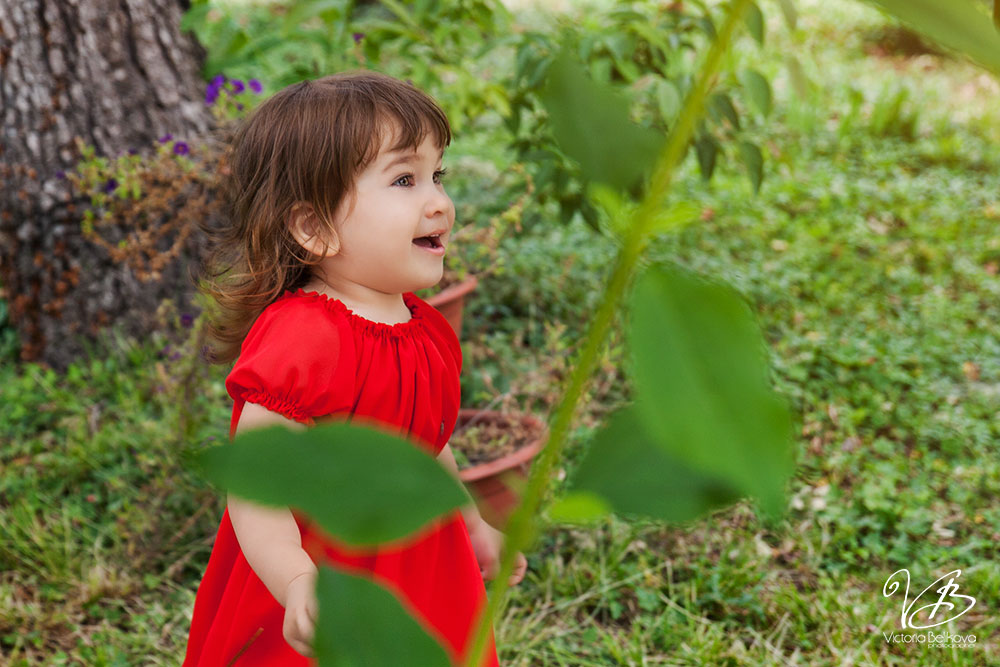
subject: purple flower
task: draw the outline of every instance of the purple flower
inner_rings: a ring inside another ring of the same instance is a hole
[[[262,92],[262,86],[259,80],[255,79],[251,79],[248,83],[249,87],[254,93],[258,94]]]
[[[245,89],[244,83],[241,80],[235,79],[230,82],[232,86],[234,94],[238,94],[244,91]]]
[[[244,109],[244,105],[241,103],[237,103],[237,109],[241,111]]]
[[[189,313],[185,313],[181,315],[180,321],[183,327],[188,328],[192,326],[194,319],[193,315]]]
[[[221,73],[214,76],[210,84],[216,88],[220,88],[226,79],[225,76]]]
[[[358,32],[356,32],[352,34],[353,39],[356,44],[360,43],[364,37],[364,33]]]
[[[182,356],[181,352],[177,351],[170,355],[170,357],[169,357],[171,361],[175,361],[179,360]]]
[[[129,155],[132,156],[136,155],[137,153],[136,149],[129,149],[128,152]]]
[[[66,174],[64,170],[59,170],[55,172],[55,177],[58,179],[64,179],[66,178]]]
[[[182,141],[179,141],[175,143],[173,150],[174,154],[179,155],[187,155],[189,152],[189,147],[187,143]]]
[[[103,191],[110,194],[116,189],[118,185],[118,181],[113,178],[107,180],[103,187]]]
[[[205,96],[205,104],[208,106],[212,105],[218,97],[219,91],[219,87],[214,84],[215,83],[211,83],[206,87]]]
[[[172,138],[172,134],[168,133],[160,137],[158,141],[162,144],[167,142],[171,140]]]

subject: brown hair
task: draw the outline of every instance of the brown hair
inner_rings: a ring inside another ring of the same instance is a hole
[[[293,237],[286,223],[294,204],[305,201],[314,207],[327,248],[337,238],[333,223],[339,204],[352,193],[357,176],[376,158],[386,131],[395,128],[397,140],[390,150],[417,149],[427,134],[432,133],[440,150],[451,143],[451,130],[446,116],[432,98],[410,84],[373,71],[351,71],[290,85],[270,97],[251,113],[235,133],[228,157],[228,170],[222,169],[222,189],[226,201],[227,225],[209,234],[212,247],[202,266],[198,289],[212,297],[218,307],[207,319],[207,332],[215,344],[214,361],[222,364],[237,358],[244,338],[259,314],[285,291],[306,285],[320,256],[311,256]]]

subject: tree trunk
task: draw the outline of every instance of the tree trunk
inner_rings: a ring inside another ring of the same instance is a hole
[[[187,0],[0,0],[0,113],[4,122],[0,141],[0,281],[21,345],[21,358],[64,369],[104,327],[116,323],[132,336],[148,331],[158,304],[168,295],[185,304],[191,283],[184,265],[196,253],[197,237],[187,240],[171,265],[144,275],[114,256],[107,247],[93,243],[81,229],[81,219],[90,197],[75,193],[65,175],[80,159],[75,137],[95,147],[98,156],[116,157],[128,151],[150,153],[157,137],[170,133],[189,142],[212,129],[213,119],[200,96],[204,84],[198,72],[205,54],[192,35],[179,33],[179,22]],[[168,247],[174,239],[164,238],[158,241]]]

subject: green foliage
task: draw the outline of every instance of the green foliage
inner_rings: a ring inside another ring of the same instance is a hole
[[[223,489],[268,505],[293,507],[304,512],[332,535],[352,545],[369,546],[392,541],[414,533],[434,518],[462,505],[467,499],[456,480],[432,457],[406,440],[373,428],[347,424],[323,424],[298,433],[277,425],[242,434],[232,444],[203,451],[196,462],[200,470]]]
[[[579,212],[592,227],[598,228],[598,214],[586,195],[586,179],[574,162],[581,159],[576,142],[553,136],[553,129],[566,133],[566,114],[552,108],[551,95],[545,96],[549,70],[562,50],[569,48],[586,68],[596,87],[613,87],[631,103],[633,119],[662,135],[672,128],[683,98],[689,91],[695,57],[716,34],[712,8],[701,2],[665,4],[631,2],[598,9],[591,8],[561,19],[553,29],[524,32],[516,45],[515,68],[506,86],[510,96],[511,113],[505,118],[519,159],[531,165],[539,201],[557,201],[564,221]],[[749,117],[746,102],[766,107],[770,89],[763,77],[741,78],[727,71],[716,89],[708,118],[693,143],[702,175],[710,179],[718,159],[742,142],[757,142],[749,132],[757,123]],[[640,128],[619,130],[613,136],[589,137],[587,144],[602,140],[611,145],[624,131],[631,135],[624,143],[632,143],[640,133]],[[764,173],[748,164],[751,180],[758,184]],[[763,40],[763,24],[751,16],[749,24],[762,31],[757,35]]]
[[[715,33],[713,8],[700,2],[664,6],[638,1],[590,13],[548,29],[513,33],[510,13],[499,0],[455,0],[389,1],[356,7],[349,0],[250,4],[238,17],[222,10],[211,0],[200,0],[185,14],[184,25],[194,30],[209,52],[205,78],[223,71],[234,77],[259,77],[273,90],[303,79],[359,67],[372,68],[412,82],[438,99],[458,133],[495,113],[503,117],[508,134],[507,141],[529,168],[538,202],[556,201],[564,221],[579,212],[596,229],[598,215],[585,195],[586,185],[573,161],[557,147],[550,128],[567,126],[565,122],[549,124],[542,110],[542,94],[548,71],[562,45],[568,44],[599,85],[613,85],[629,100],[636,120],[655,138],[671,127],[690,82],[692,58]],[[770,92],[760,76],[747,80],[729,74],[718,90],[728,106],[724,119],[713,114],[696,146],[704,177],[711,177],[717,159],[733,151],[739,156],[757,190],[764,170],[747,161],[740,144],[757,140],[746,132],[757,123],[740,123],[739,116],[748,114],[747,100],[760,109]],[[603,168],[605,178],[622,169],[621,180],[635,179],[636,167],[590,160],[591,168]],[[760,44],[763,39],[763,17],[756,5],[747,22]],[[514,60],[513,70],[505,61],[509,54]],[[641,128],[631,131],[639,139]],[[501,79],[496,71],[510,73]]]
[[[443,647],[433,639],[396,597],[383,587],[365,578],[343,573],[324,566],[319,569],[317,589],[320,610],[316,631],[315,655],[320,665],[335,667],[353,667],[359,665],[390,665],[404,667],[446,667],[452,664]]]
[[[741,79],[751,101],[764,116],[770,114],[772,103],[772,95],[769,83],[763,75],[756,71],[751,69],[747,69],[742,72]]]
[[[748,30],[760,46],[764,46],[765,32],[765,22],[763,14],[760,9],[755,3],[751,3],[744,16],[744,20]]]
[[[885,136],[896,135],[908,140],[913,140],[916,136],[918,120],[918,113],[907,104],[910,96],[909,88],[898,87],[894,90],[887,84],[875,101],[869,122],[871,131],[876,135]]]
[[[510,34],[511,16],[501,0],[421,0],[417,1],[383,0],[368,7],[368,11],[353,18],[352,29],[363,36],[361,40],[364,50],[363,65],[414,83],[417,87],[430,93],[443,107],[454,130],[461,133],[487,113],[508,113],[508,91],[494,73],[495,68],[506,66],[494,61],[508,43],[516,41]]]
[[[352,50],[347,18],[353,7],[352,0],[311,0],[291,3],[247,3],[237,15],[213,0],[194,0],[182,19],[180,28],[193,31],[208,51],[204,71],[206,81],[220,72],[242,80],[257,77],[274,91],[302,79],[338,70],[357,63]]]
[[[673,522],[687,521],[739,499],[735,485],[715,474],[711,466],[696,467],[668,448],[660,435],[651,431],[648,418],[637,410],[628,407],[615,414],[606,428],[597,434],[586,455],[579,464],[566,497],[555,510],[554,519],[568,521],[591,520],[610,509],[626,517],[644,517]],[[664,412],[669,415],[677,414],[667,406]],[[688,441],[683,444],[689,446],[695,441]]]
[[[650,129],[637,126],[628,122],[629,105],[626,99],[619,97],[609,86],[601,86],[591,81],[578,67],[574,67],[569,53],[565,51],[551,64],[541,96],[548,110],[555,137],[568,156],[579,163],[585,179],[597,181],[638,194],[641,179],[648,174],[664,142],[662,135]]]
[[[19,344],[16,329],[11,325],[9,311],[8,300],[0,298],[0,365],[12,362],[18,357]],[[2,283],[0,283],[0,288],[2,288]]]
[[[773,517],[780,514],[784,505],[783,483],[793,469],[788,443],[792,432],[786,405],[769,391],[763,344],[755,321],[746,305],[732,290],[695,279],[675,270],[649,269],[638,285],[631,306],[630,345],[635,356],[634,375],[637,387],[637,412],[646,433],[668,453],[710,477],[724,480],[732,487],[759,499],[764,510]]]
[[[188,156],[189,146],[184,142],[174,140],[168,135],[154,144],[150,157],[129,153],[113,158],[97,155],[94,147],[78,139],[77,148],[81,157],[74,170],[66,175],[75,188],[89,196],[90,207],[84,211],[83,232],[88,235],[94,234],[95,226],[110,221],[113,216],[112,208],[117,200],[137,201],[144,196],[143,184],[148,181],[150,172],[176,170],[191,172],[195,165]],[[176,164],[165,166],[168,161]]]
[[[928,0],[872,0],[873,4],[878,5],[914,27],[942,45],[970,57],[1000,76],[1000,32],[990,21],[987,13],[981,10],[982,4],[969,0],[954,0],[946,4]]]
[[[499,0],[427,0],[404,2],[389,0],[358,6],[350,0],[320,0],[275,2],[266,5],[250,4],[236,18],[213,0],[196,0],[183,19],[182,26],[193,29],[209,53],[204,72],[206,79],[221,72],[236,78],[259,77],[273,91],[299,81],[356,68],[374,69],[408,81],[433,95],[445,110],[454,129],[459,132],[488,110],[507,110],[507,96],[503,87],[482,68],[489,52],[503,45],[511,16]]]

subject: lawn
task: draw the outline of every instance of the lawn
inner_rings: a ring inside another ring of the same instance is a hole
[[[1000,233],[1000,114],[998,81],[968,63],[899,45],[901,32],[864,4],[812,1],[799,3],[799,28],[789,31],[775,5],[764,5],[769,25],[764,49],[742,41],[740,58],[768,76],[774,90],[774,112],[755,132],[765,151],[765,179],[758,195],[733,161],[722,159],[711,182],[703,181],[691,156],[674,188],[703,211],[683,232],[657,239],[650,257],[673,261],[736,287],[756,314],[768,345],[773,384],[793,409],[798,463],[784,519],[766,525],[747,501],[681,526],[614,517],[590,526],[562,525],[546,520],[523,584],[513,589],[495,629],[502,665],[984,665],[1000,663],[997,550],[1000,539],[1000,467],[996,453],[1000,420]],[[231,405],[221,383],[228,369],[200,366],[195,324],[138,343],[110,337],[93,357],[61,375],[32,364],[3,363],[0,377],[0,662],[12,665],[178,665],[183,655],[193,602],[223,506],[221,497],[182,465],[184,453],[226,437]],[[501,241],[497,265],[466,306],[464,404],[550,412],[611,263],[615,245],[578,220],[566,225],[531,225]],[[901,568],[909,570],[911,598],[948,571],[960,569],[959,592],[978,600],[972,611],[933,630],[977,637],[971,647],[942,648],[886,641],[884,634],[900,633],[901,591],[887,600],[882,587]],[[616,330],[573,430],[572,446],[553,493],[557,493],[608,414],[629,401],[627,355]],[[456,139],[453,157],[487,179],[510,160],[485,131]],[[460,220],[476,203],[468,182],[455,195]],[[807,82],[797,87],[787,55],[794,54]]]

